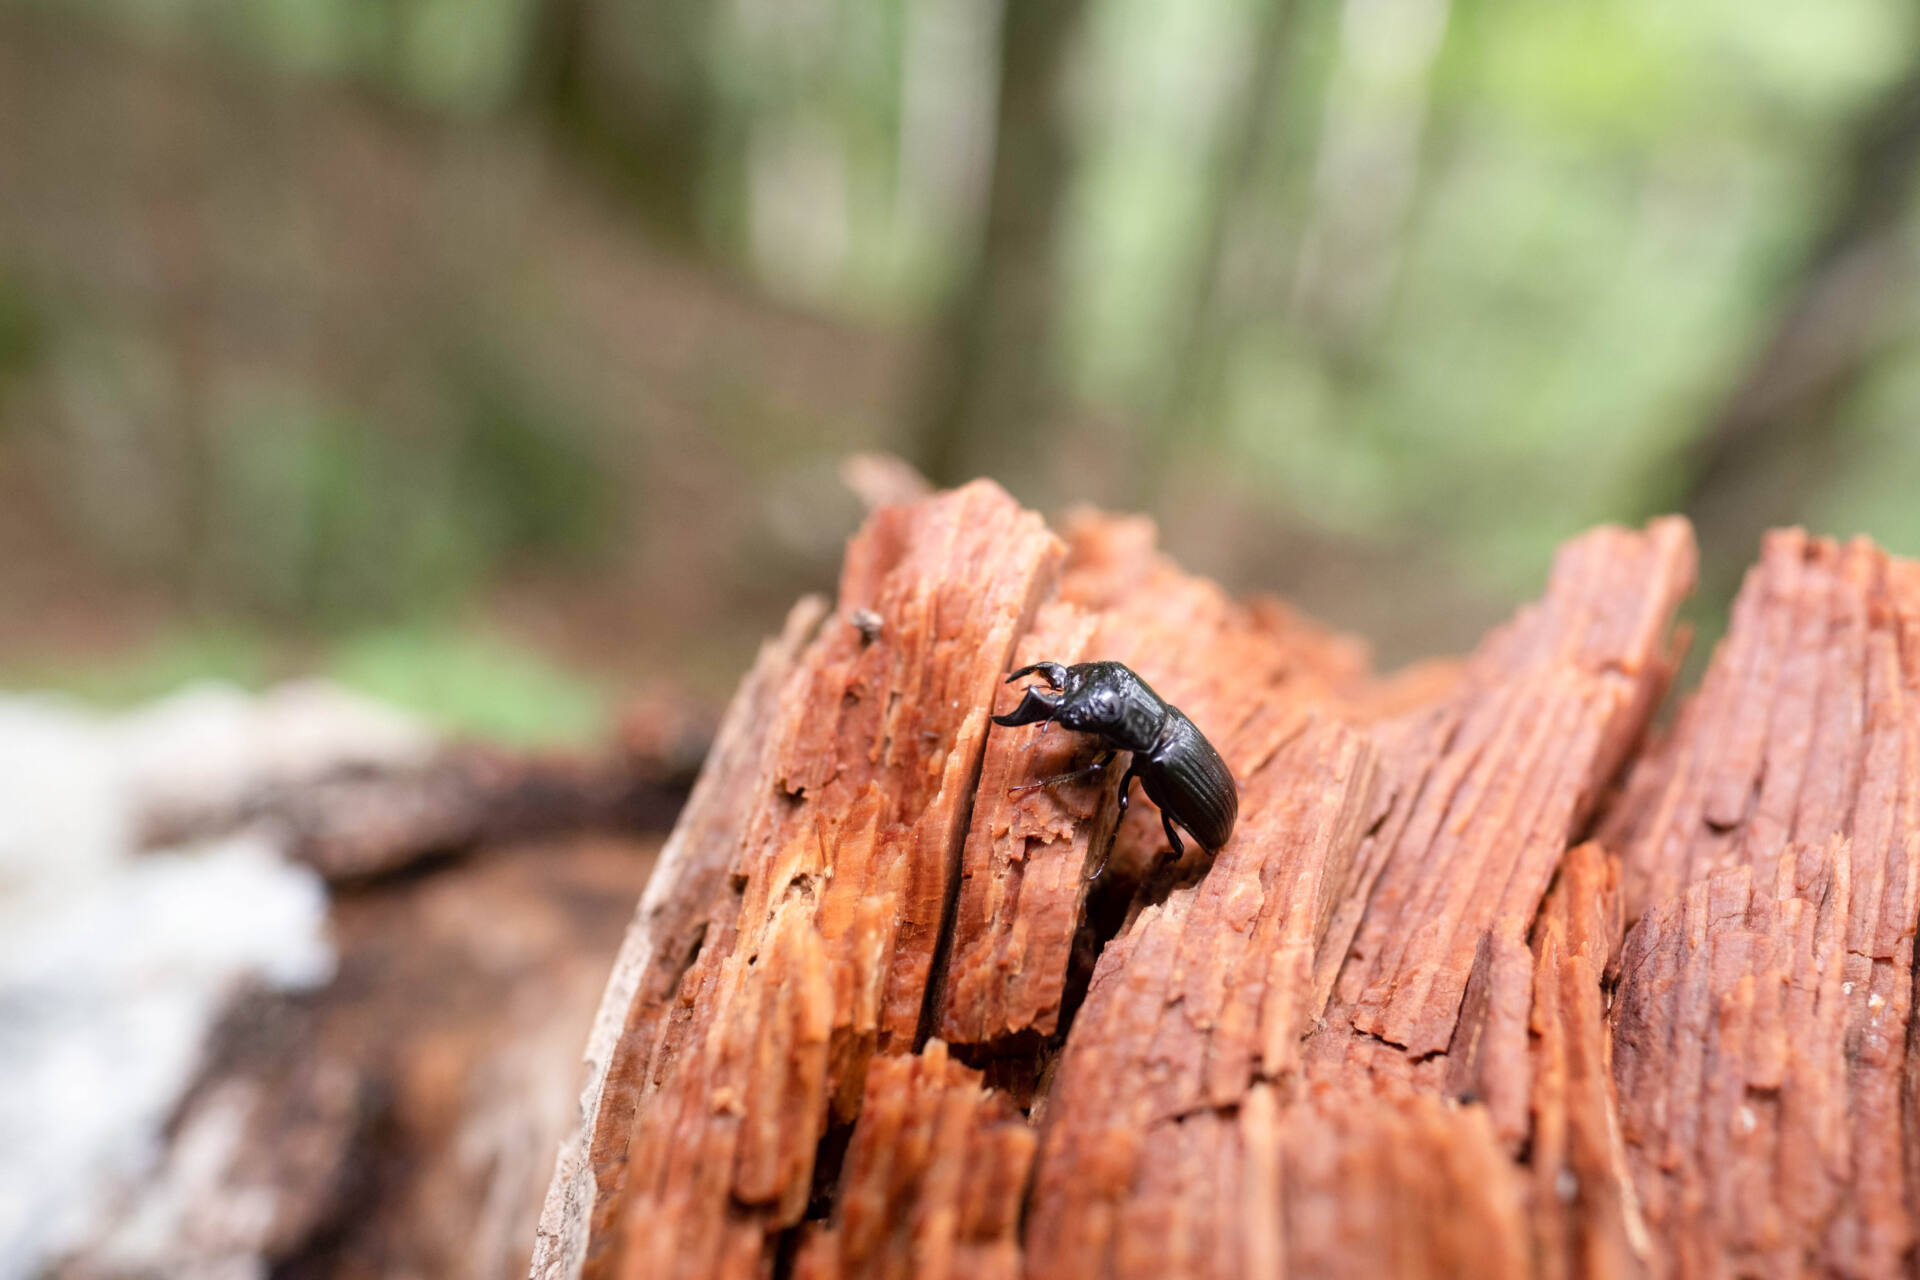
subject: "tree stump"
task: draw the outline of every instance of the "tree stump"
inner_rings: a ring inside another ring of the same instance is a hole
[[[581,1130],[563,1147],[534,1250],[536,1279],[710,1276],[1543,1276],[1894,1275],[1913,1263],[1919,1077],[1909,1043],[1920,830],[1920,566],[1793,533],[1771,535],[1704,683],[1668,737],[1642,749],[1682,648],[1673,619],[1693,580],[1693,537],[1683,520],[1593,530],[1562,548],[1543,594],[1464,659],[1377,678],[1362,647],[1267,601],[1238,602],[1159,555],[1145,521],[1081,515],[1058,537],[989,482],[878,510],[849,547],[837,602],[802,601],[746,679],[631,926],[591,1037]],[[1094,746],[1056,727],[988,728],[1018,697],[1002,679],[1016,664],[1097,657],[1124,660],[1208,732],[1239,780],[1242,819],[1226,848],[1166,865],[1157,814],[1142,800],[1121,825],[1111,780],[1013,790],[1086,761]],[[1111,838],[1108,871],[1085,879]]]

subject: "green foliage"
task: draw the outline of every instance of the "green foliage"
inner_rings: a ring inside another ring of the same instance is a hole
[[[49,319],[23,283],[0,273],[0,388],[9,378],[19,376],[35,368],[44,357],[50,342]]]
[[[584,431],[507,374],[505,361],[465,359],[456,377],[462,420],[452,459],[461,506],[475,524],[472,534],[494,559],[591,555],[600,550],[613,512],[615,495],[608,474]]]
[[[190,625],[166,632],[128,653],[102,658],[15,661],[0,670],[0,688],[60,690],[107,708],[133,707],[195,682],[213,680],[257,691],[301,668],[417,714],[444,732],[518,746],[593,745],[604,739],[612,697],[606,688],[565,670],[532,649],[482,625],[423,624],[355,631],[311,654],[258,627],[229,622]]]
[[[504,375],[473,362],[452,379],[456,402],[440,422],[400,424],[292,397],[268,396],[236,409],[213,438],[210,553],[225,593],[284,617],[306,617],[334,627],[365,619],[428,616],[459,604],[491,573],[521,557],[591,553],[605,533],[610,483],[581,432]]]
[[[1863,533],[1902,555],[1920,556],[1920,462],[1920,449],[1915,448],[1914,406],[1920,403],[1920,346],[1909,336],[1888,353],[1862,390],[1842,409],[1839,439],[1816,461],[1830,473],[1819,487],[1807,519],[1812,527],[1842,537]]]
[[[513,98],[522,72],[525,34],[532,25],[533,0],[414,0],[402,7],[399,37],[402,84],[406,91],[428,105],[465,113],[498,110]]]
[[[274,667],[272,643],[258,629],[229,623],[182,627],[161,633],[132,651],[118,655],[51,658],[11,658],[8,666],[0,668],[0,688],[63,691],[108,708],[130,707],[161,696],[193,682],[214,680],[257,689],[267,684]]]
[[[1783,296],[1845,187],[1862,117],[1917,58],[1914,9],[1892,0],[1181,0],[1089,0],[1068,74],[1042,106],[1061,111],[1074,145],[1059,210],[1059,275],[1031,285],[1050,304],[1062,421],[1118,437],[1101,453],[1112,501],[1135,501],[1172,457],[1222,478],[1240,504],[1353,541],[1430,541],[1494,595],[1532,584],[1552,543],[1593,520],[1637,518],[1685,494],[1684,456],[1779,315]],[[541,678],[438,627],[508,566],[600,555],[634,505],[677,490],[671,466],[729,468],[760,494],[762,524],[799,529],[824,506],[811,478],[824,457],[882,435],[871,423],[827,419],[753,343],[712,342],[640,399],[651,419],[612,439],[607,395],[555,396],[552,353],[523,349],[564,273],[486,256],[482,269],[422,275],[498,307],[415,331],[393,394],[278,365],[244,388],[227,372],[207,394],[205,467],[175,520],[121,478],[144,464],[184,401],[159,339],[111,327],[54,343],[43,309],[17,282],[0,275],[0,376],[55,366],[77,438],[107,457],[70,501],[123,548],[199,537],[201,594],[332,634],[374,623],[406,625],[354,650],[356,667],[417,698],[464,706],[469,694],[428,687],[437,663],[475,686]],[[597,112],[625,184],[613,199],[675,207],[676,250],[696,250],[755,290],[763,317],[793,304],[920,338],[942,327],[978,270],[997,85],[997,7],[964,0],[670,0],[645,6],[581,0],[578,63],[530,90],[547,51],[532,44],[556,0],[85,0],[84,11],[160,43],[202,43],[277,72],[371,86],[455,127],[419,135],[514,148],[573,111]],[[1862,386],[1839,398],[1793,505],[1765,511],[1920,549],[1912,407],[1920,393],[1919,313],[1894,315]],[[742,535],[707,568],[738,590],[784,596],[793,565]],[[478,161],[462,180],[516,208],[541,208],[526,172],[500,178]],[[630,449],[663,476],[657,490],[617,489],[610,460]],[[894,444],[911,443],[912,388],[893,400]],[[613,324],[617,302],[576,311]],[[632,312],[671,325],[671,304]]]
[[[610,692],[492,631],[461,628],[413,626],[363,632],[344,641],[332,651],[325,670],[344,684],[419,713],[444,729],[509,744],[592,743],[606,731]]]
[[[1677,6],[1656,1],[1381,0],[1369,5],[1294,0],[1274,94],[1249,93],[1250,52],[1279,0],[1093,0],[1064,100],[1078,140],[1061,252],[1062,384],[1135,437],[1194,430],[1302,518],[1356,536],[1442,531],[1501,581],[1578,523],[1658,505],[1661,470],[1733,373],[1787,265],[1797,259],[1843,158],[1833,141],[1912,56],[1913,15],[1893,0],[1782,0],[1761,10],[1729,0]],[[925,320],[968,274],[996,72],[986,11],[954,0],[624,7],[586,0],[591,75],[617,111],[666,111],[694,149],[705,240],[776,293],[851,314]],[[291,601],[333,595],[315,583],[360,580],[345,596],[401,597],[430,583],[467,582],[502,555],[576,546],[603,517],[579,453],[551,447],[545,422],[511,387],[478,387],[509,359],[454,370],[467,421],[455,441],[399,441],[324,409],[291,410],[289,459],[233,458],[247,514],[284,513],[256,553],[281,566]],[[527,59],[539,0],[94,0],[156,26],[203,30],[288,68],[380,79],[428,106],[456,112],[501,108]],[[1223,171],[1247,101],[1271,103],[1248,171]],[[1209,350],[1185,352],[1195,298],[1209,298]],[[1226,229],[1219,264],[1201,257],[1216,222]],[[1510,515],[1494,526],[1478,515],[1496,495]],[[402,494],[377,477],[414,476]]]
[[[77,5],[154,40],[175,44],[201,41],[294,74],[341,77],[377,85],[426,107],[466,115],[495,112],[511,100],[519,86],[536,0],[80,0]],[[65,8],[64,0],[14,0],[23,3]]]
[[[244,598],[283,616],[308,616],[336,625],[356,617],[446,608],[475,583],[484,565],[485,535],[473,513],[456,499],[452,474],[432,441],[405,438],[349,411],[289,401],[238,414],[216,437],[212,504],[216,572]]]

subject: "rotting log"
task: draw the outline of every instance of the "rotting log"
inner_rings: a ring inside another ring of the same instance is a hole
[[[1639,739],[1677,657],[1665,640],[1675,611],[1692,584],[1693,546],[1683,523],[1667,518],[1641,532],[1597,529],[1562,548],[1544,599],[1486,638],[1449,695],[1386,726],[1404,796],[1365,861],[1378,867],[1374,883],[1344,899],[1350,911],[1365,911],[1351,947],[1329,957],[1340,966],[1327,1019],[1308,1045],[1312,1076],[1331,1083],[1443,1088],[1484,1098],[1502,1140],[1517,1147],[1525,1132],[1531,974],[1527,935],[1563,852],[1576,841],[1603,789]]]
[[[1890,1275],[1914,1266],[1916,1196],[1920,1196],[1920,1058],[1913,1050],[1914,935],[1920,876],[1920,564],[1889,556],[1862,539],[1844,545],[1791,530],[1769,534],[1735,604],[1727,637],[1668,741],[1642,757],[1602,836],[1623,854],[1628,933],[1615,1012],[1622,1132],[1658,1250],[1675,1275],[1715,1274],[1766,1257],[1781,1268],[1848,1276]]]
[[[215,1027],[192,1083],[168,1120],[152,1161],[46,1271],[0,1270],[75,1280],[237,1276],[502,1276],[525,1269],[555,1144],[571,1125],[579,1047],[633,902],[654,860],[659,840],[589,835],[487,846],[477,855],[354,885],[333,895],[327,928],[340,962],[334,979],[316,990],[239,993]]]
[[[1908,1053],[1920,798],[1918,568],[1867,547],[1772,535],[1704,683],[1666,738],[1644,745],[1682,648],[1673,625],[1695,567],[1684,521],[1594,530],[1561,550],[1543,595],[1461,661],[1379,679],[1359,646],[1270,602],[1239,602],[1167,561],[1140,520],[1079,515],[1059,537],[986,482],[879,510],[851,545],[836,604],[803,603],[746,681],[631,928],[593,1035],[580,1132],[564,1146],[536,1244],[533,1276],[1655,1276],[1899,1274],[1913,1262],[1912,1134],[1920,1092]],[[1092,748],[1055,726],[986,731],[1013,665],[1094,656],[1126,660],[1208,732],[1237,774],[1242,821],[1225,849],[1167,864],[1150,804],[1118,830],[1111,781],[1013,791],[1086,760]],[[1084,879],[1110,839],[1115,851],[1100,880]]]

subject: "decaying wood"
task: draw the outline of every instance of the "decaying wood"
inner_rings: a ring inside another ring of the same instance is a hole
[[[908,1278],[949,1274],[976,1280],[1011,1280],[1021,1274],[1017,1234],[1023,1193],[1035,1146],[1035,1134],[1004,1096],[982,1087],[980,1074],[951,1059],[937,1039],[921,1054],[875,1058],[868,1074],[860,1117],[854,1130],[830,1224],[808,1228],[798,1255],[795,1277],[853,1274]]]
[[[1801,850],[1794,860],[1812,876],[1804,898],[1793,884],[1765,885],[1747,865],[1721,871],[1647,913],[1628,939],[1614,1020],[1623,1134],[1645,1217],[1663,1246],[1657,1253],[1675,1275],[1792,1274],[1815,1270],[1851,1171],[1847,1117],[1845,922],[1849,904],[1848,851],[1844,840],[1829,849]]]
[[[1283,1140],[1287,1168],[1283,1196],[1287,1237],[1287,1274],[1309,1276],[1482,1277],[1505,1280],[1529,1274],[1522,1179],[1501,1148],[1483,1109],[1449,1107],[1431,1097],[1414,1096],[1357,1106],[1303,1109],[1290,1119]]]
[[[1890,557],[1863,540],[1842,545],[1789,530],[1769,535],[1736,603],[1728,634],[1670,740],[1641,760],[1608,828],[1608,841],[1623,851],[1629,918],[1640,918],[1623,961],[1619,1024],[1623,1096],[1629,1071],[1669,1079],[1674,1095],[1650,1121],[1677,1131],[1625,1130],[1650,1220],[1674,1238],[1689,1215],[1710,1213],[1718,1235],[1676,1263],[1673,1274],[1712,1274],[1708,1259],[1770,1249],[1832,1275],[1883,1276],[1909,1264],[1914,1244],[1916,1087],[1910,1051],[1914,933],[1920,865],[1920,564]],[[1719,1187],[1736,1178],[1746,1198],[1738,1231],[1724,1226],[1725,1206],[1674,1208],[1662,1185]],[[1704,1079],[1720,1090],[1717,1113],[1686,1092]],[[1844,1082],[1814,1060],[1838,1053]],[[1708,1034],[1750,1038],[1722,1043],[1708,1058]],[[1829,989],[1830,966],[1838,965],[1838,994]],[[1655,988],[1634,1003],[1638,984]]]
[[[172,848],[258,825],[272,831],[292,858],[311,866],[331,883],[353,885],[408,869],[424,859],[585,832],[619,835],[665,832],[673,824],[704,754],[708,733],[689,708],[649,701],[627,708],[617,749],[527,754],[478,743],[450,743],[417,760],[364,762],[264,781],[216,804],[162,810],[143,819],[140,841],[147,848]]]
[[[1665,742],[1640,750],[1679,653],[1672,620],[1693,579],[1693,544],[1683,521],[1592,531],[1561,551],[1544,595],[1461,662],[1378,680],[1359,646],[1269,603],[1234,601],[1159,555],[1144,522],[1081,515],[1059,540],[990,484],[880,510],[851,546],[835,612],[804,611],[747,682],[631,931],[588,1056],[599,1068],[547,1202],[534,1276],[1201,1276],[1894,1274],[1912,1257],[1902,1121],[1920,1108],[1907,1079],[1920,747],[1911,731],[1915,568],[1866,548],[1773,537],[1704,686]],[[1017,791],[1090,760],[1092,746],[1055,726],[986,730],[1012,665],[1098,656],[1125,660],[1205,729],[1236,772],[1242,819],[1225,849],[1167,864],[1156,812],[1143,800],[1116,836],[1113,778]],[[1112,835],[1113,861],[1090,890],[1085,876]]]
[[[531,757],[475,746],[450,748],[414,770],[351,771],[263,793],[248,801],[242,820],[267,822],[287,835],[290,855],[312,866],[332,882],[356,882],[401,870],[429,857],[588,830],[632,833],[667,830],[685,797],[687,779],[653,765],[612,755]]]
[[[298,993],[253,992],[234,1004],[212,1037],[206,1062],[168,1127],[164,1151],[125,1202],[114,1205],[102,1236],[77,1249],[50,1273],[71,1280],[138,1280],[179,1276],[500,1276],[524,1271],[555,1144],[567,1130],[579,1045],[632,903],[652,866],[657,842],[579,836],[489,848],[483,856],[341,892],[331,906],[329,931],[339,956],[339,974],[322,989]]]
[[[1155,550],[1150,522],[1081,517],[1068,528],[1069,556],[1056,597],[1041,609],[1015,661],[1113,659],[1132,666],[1163,696],[1205,725],[1239,778],[1251,777],[1300,726],[1304,715],[1365,675],[1365,653],[1356,643],[1304,623],[1275,604],[1245,605],[1231,600],[1215,585],[1183,573]],[[1113,775],[1015,795],[1011,788],[1030,779],[1057,776],[1087,762],[1095,751],[1054,725],[998,731],[989,740],[962,863],[951,960],[940,999],[939,1035],[954,1043],[985,1043],[1027,1032],[1050,1036],[1056,1029],[1091,865],[1106,849],[1118,807]],[[1139,878],[1165,845],[1157,814],[1144,805],[1118,837],[1110,862],[1116,876]],[[1019,690],[1003,688],[995,711],[1012,710]]]
[[[1217,1188],[1158,1186],[1155,1180],[1208,1130],[1224,1145],[1188,1156],[1209,1168],[1233,1160],[1231,1127],[1192,1122],[1199,1110],[1232,1111],[1258,1081],[1296,1082],[1304,1036],[1321,1084],[1349,1095],[1322,1108],[1328,1116],[1361,1105],[1362,1088],[1441,1090],[1476,954],[1489,972],[1473,1051],[1463,1053],[1501,1137],[1512,1143],[1526,1131],[1530,970],[1526,930],[1575,827],[1642,727],[1668,671],[1662,637],[1692,569],[1684,529],[1666,522],[1643,534],[1604,530],[1568,548],[1544,602],[1492,637],[1436,706],[1384,729],[1399,754],[1393,812],[1375,800],[1374,747],[1360,730],[1315,723],[1274,756],[1269,769],[1244,775],[1243,827],[1198,885],[1144,911],[1102,953],[1087,1002],[1069,1034],[1046,1110],[1046,1131],[1026,1242],[1035,1274],[1159,1275],[1166,1260],[1151,1247],[1168,1232],[1166,1217],[1201,1218],[1217,1209]],[[1403,1017],[1424,1043],[1378,1014],[1401,997],[1432,1029]],[[1345,989],[1315,1031],[1329,993],[1314,975],[1338,972]],[[1339,910],[1358,899],[1371,901],[1357,938]]]
[[[780,637],[764,646],[724,718],[703,771],[664,850],[613,967],[586,1047],[587,1081],[581,1099],[582,1117],[594,1120],[564,1142],[543,1209],[533,1255],[534,1274],[578,1275],[593,1236],[604,1246],[618,1227],[617,1211],[624,1191],[628,1137],[655,1032],[709,934],[722,931],[728,873],[746,828],[747,810],[738,800],[759,782],[764,730],[799,651],[825,614],[824,602],[809,598],[795,606]]]
[[[1030,1264],[1038,1274],[1165,1274],[1151,1258],[1169,1228],[1164,1217],[1204,1214],[1212,1207],[1213,1189],[1190,1183],[1155,1189],[1179,1149],[1209,1168],[1229,1159],[1232,1151],[1199,1149],[1197,1114],[1236,1108],[1254,1083],[1292,1074],[1302,1036],[1317,1010],[1311,1008],[1313,962],[1336,901],[1349,881],[1358,845],[1383,810],[1372,746],[1360,732],[1322,721],[1298,733],[1249,783],[1240,830],[1202,880],[1145,909],[1102,953],[1087,1000],[1069,1035],[1047,1106],[1047,1132],[1033,1192],[1027,1243]],[[1224,1144],[1232,1127],[1205,1124],[1205,1131]]]
[[[1577,1277],[1613,1278],[1641,1275],[1648,1252],[1645,1228],[1626,1172],[1619,1137],[1603,975],[1622,931],[1618,862],[1600,844],[1589,842],[1568,851],[1534,927],[1531,1031],[1531,1217],[1537,1269],[1543,1280]]]
[[[536,1263],[559,1274],[582,1263],[590,1274],[702,1274],[758,1270],[776,1234],[798,1225],[810,1198],[816,1149],[831,1117],[857,1113],[868,1059],[878,1048],[910,1048],[917,1035],[986,730],[987,710],[1019,636],[1057,572],[1061,544],[995,487],[983,484],[876,515],[850,549],[837,611],[779,672],[766,661],[754,692],[767,706],[730,719],[681,830],[714,830],[699,859],[665,862],[615,981],[634,987],[665,932],[653,915],[696,908],[708,922],[696,945],[666,955],[684,968],[650,990],[673,1002],[664,1011],[610,989],[602,1024],[621,1028],[603,1051],[618,1063],[589,1103],[592,1187],[570,1169]],[[589,1233],[577,1210],[588,1208],[603,1224]],[[696,875],[722,868],[720,884]]]
[[[1682,521],[1658,520],[1643,533],[1601,528],[1562,548],[1545,599],[1487,638],[1443,703],[1389,726],[1403,799],[1367,857],[1381,866],[1372,891],[1347,898],[1348,907],[1366,912],[1342,965],[1328,1016],[1308,1052],[1320,1080],[1438,1088],[1448,1082],[1487,1101],[1502,1139],[1516,1147],[1526,1130],[1528,1056],[1526,1038],[1532,971],[1526,936],[1557,865],[1645,726],[1673,667],[1666,636],[1674,613],[1692,582],[1692,545]]]

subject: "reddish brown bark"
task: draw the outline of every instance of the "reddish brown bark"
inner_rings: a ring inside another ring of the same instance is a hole
[[[1847,1116],[1845,925],[1849,905],[1848,850],[1841,840],[1831,848],[1798,850],[1795,861],[1809,877],[1802,897],[1793,883],[1763,885],[1749,866],[1727,868],[1648,912],[1627,940],[1614,1019],[1623,1138],[1643,1213],[1658,1242],[1655,1272],[1662,1275],[1795,1274],[1822,1271],[1823,1240],[1854,1218],[1841,1202],[1851,1174]]]
[[[1673,670],[1668,627],[1693,578],[1692,544],[1683,522],[1664,519],[1640,533],[1608,528],[1589,533],[1561,550],[1545,599],[1487,638],[1440,705],[1410,713],[1381,730],[1403,798],[1364,858],[1379,869],[1377,884],[1346,899],[1349,913],[1366,912],[1340,970],[1325,1028],[1315,1035],[1308,1055],[1316,1079],[1381,1086],[1470,1089],[1489,1104],[1501,1139],[1516,1147],[1525,1134],[1528,1091],[1526,1029],[1533,967],[1525,940],[1556,866],[1643,729]]]
[[[1589,1277],[1896,1270],[1912,1239],[1902,1151],[1916,854],[1920,844],[1910,707],[1912,568],[1870,550],[1775,537],[1702,692],[1668,741],[1634,761],[1677,656],[1670,625],[1694,569],[1684,523],[1594,531],[1562,551],[1546,592],[1465,661],[1376,682],[1359,647],[1269,604],[1239,604],[1158,556],[1144,523],[1081,516],[1062,546],[995,489],[977,486],[881,512],[853,544],[836,617],[770,651],[726,727],[682,830],[699,856],[671,856],[635,929],[646,957],[609,996],[606,1085],[588,1097],[583,1181],[549,1205],[543,1277],[594,1275],[1372,1276],[1385,1274]],[[1157,814],[1141,800],[1092,899],[1084,877],[1115,822],[1113,779],[1014,792],[1091,758],[1093,746],[1058,728],[984,729],[1011,665],[1098,656],[1128,661],[1219,744],[1241,787],[1241,824],[1224,850],[1163,866]],[[1628,766],[1597,843],[1577,843]]]
[[[1255,1082],[1291,1075],[1302,1036],[1314,1018],[1312,968],[1337,900],[1350,882],[1359,843],[1384,810],[1372,745],[1356,730],[1323,721],[1304,729],[1249,782],[1241,828],[1202,880],[1145,909],[1102,953],[1085,1006],[1074,1023],[1046,1107],[1046,1125],[1026,1242],[1033,1274],[1161,1275],[1172,1227],[1216,1208],[1219,1190],[1201,1179],[1168,1180],[1186,1163],[1213,1169],[1233,1161],[1232,1126],[1207,1113],[1232,1113]]]
[[[1012,1280],[1021,1273],[1017,1232],[1024,1189],[1035,1146],[1034,1132],[1004,1097],[982,1087],[979,1073],[951,1060],[937,1039],[920,1055],[875,1058],[868,1075],[860,1118],[855,1126],[830,1224],[807,1231],[793,1272],[797,1278],[860,1275],[892,1277],[953,1276],[974,1280]]]
[[[808,598],[794,607],[781,636],[765,645],[729,709],[701,775],[664,850],[613,969],[586,1049],[587,1083],[581,1099],[583,1129],[563,1146],[546,1199],[532,1261],[536,1274],[579,1274],[590,1255],[603,1256],[617,1248],[630,1132],[656,1032],[680,992],[682,980],[711,935],[719,936],[728,907],[727,876],[746,828],[748,811],[737,799],[758,781],[765,726],[803,645],[825,612],[824,602]]]
[[[1016,661],[1114,659],[1131,665],[1164,697],[1203,723],[1239,778],[1249,778],[1299,728],[1309,709],[1355,689],[1366,672],[1363,648],[1303,621],[1274,602],[1236,603],[1214,585],[1184,573],[1155,551],[1150,522],[1081,516],[1069,525],[1069,558],[1056,598],[1043,607]],[[1055,1032],[1092,862],[1106,850],[1117,810],[1116,771],[1078,783],[1014,795],[1010,788],[1031,779],[1056,776],[1088,762],[1096,753],[1088,743],[1049,725],[997,731],[989,742],[963,859],[951,964],[940,997],[939,1033],[953,1043],[983,1043],[1030,1031],[1044,1036]],[[1143,804],[1114,843],[1112,865],[1116,878],[1140,878],[1166,846],[1157,814]],[[1002,689],[996,711],[1009,711],[1019,698],[1017,689]]]
[[[677,979],[665,1017],[637,1002],[614,1051],[629,1115],[622,1125],[603,1101],[594,1120],[595,1163],[615,1167],[625,1144],[624,1183],[598,1178],[584,1265],[591,1275],[692,1275],[758,1273],[775,1235],[798,1224],[809,1199],[817,1147],[832,1113],[849,1119],[858,1111],[867,1060],[878,1047],[910,1048],[917,1033],[994,690],[1060,559],[1058,541],[995,487],[978,483],[914,506],[880,511],[850,547],[836,612],[783,671],[769,675],[758,706],[720,736],[740,766],[710,793],[725,878],[714,886],[704,858],[688,864],[686,886],[664,881],[663,901],[705,900],[710,915],[696,955]]]
[[[1289,1119],[1283,1143],[1286,1165],[1284,1188],[1287,1275],[1298,1277],[1480,1277],[1508,1280],[1530,1274],[1522,1177],[1503,1151],[1483,1108],[1456,1108],[1431,1097],[1415,1097],[1301,1109]]]
[[[1645,1274],[1646,1238],[1620,1147],[1603,974],[1622,931],[1618,862],[1596,843],[1585,843],[1568,852],[1534,926],[1531,1055],[1530,1215],[1537,1271],[1544,1280],[1586,1276],[1601,1280]]]
[[[1912,1261],[1915,1098],[1910,1033],[1916,891],[1920,890],[1920,565],[1888,556],[1863,540],[1843,545],[1794,530],[1768,535],[1699,693],[1682,714],[1672,738],[1642,759],[1607,829],[1624,853],[1629,920],[1641,917],[1627,954],[1663,984],[1681,972],[1692,985],[1664,1003],[1625,1004],[1636,1057],[1620,1057],[1624,1098],[1628,1071],[1673,1079],[1680,1132],[1627,1129],[1629,1146],[1657,1142],[1659,1180],[1644,1157],[1635,1165],[1651,1221],[1664,1200],[1660,1186],[1714,1186],[1737,1174],[1754,1201],[1741,1209],[1747,1220],[1779,1225],[1783,1239],[1767,1244],[1835,1275],[1887,1275]],[[1704,1057],[1721,1019],[1762,1018],[1753,1036],[1784,1036],[1800,1068],[1811,1054],[1841,1053],[1845,1083],[1823,1072],[1785,1083],[1769,1082],[1783,1067],[1745,1062],[1763,1050],[1741,1043]],[[1752,1097],[1731,1111],[1745,1130],[1738,1138],[1706,1129],[1696,1141],[1690,1129],[1707,1122],[1684,1092],[1708,1069],[1730,1089],[1744,1071]],[[1844,1117],[1847,1134],[1806,1137],[1792,1115],[1782,1115],[1780,1174],[1761,1177],[1750,1152],[1771,1141],[1771,1106]],[[1760,1251],[1777,1227],[1746,1227],[1678,1259],[1675,1274],[1704,1274],[1714,1258]],[[1840,992],[1794,1013],[1784,1032],[1747,1007],[1772,1010],[1784,989],[1825,991],[1826,965],[1838,963]],[[1812,1169],[1838,1178],[1831,1195],[1806,1184]],[[1820,926],[1814,939],[1774,937],[1780,929]],[[1631,995],[1637,971],[1623,965],[1623,995]],[[1784,1144],[1799,1142],[1790,1171]]]

